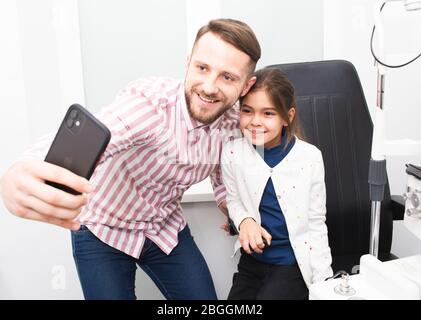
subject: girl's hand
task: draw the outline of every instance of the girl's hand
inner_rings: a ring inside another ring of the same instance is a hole
[[[250,218],[245,218],[241,223],[239,227],[240,228],[239,235],[239,239],[243,249],[246,253],[250,254],[253,252],[262,253],[265,246],[263,240],[264,238],[269,246],[271,242],[271,236],[266,230],[256,223],[254,219]]]

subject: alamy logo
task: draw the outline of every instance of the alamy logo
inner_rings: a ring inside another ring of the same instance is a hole
[[[61,265],[57,265],[52,267],[51,274],[52,274],[51,285],[53,290],[65,290],[66,288],[66,268]]]

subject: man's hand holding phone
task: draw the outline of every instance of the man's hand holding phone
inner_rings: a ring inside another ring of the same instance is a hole
[[[45,222],[73,230],[78,230],[80,226],[78,222],[74,221],[87,201],[87,193],[92,192],[92,187],[87,179],[79,176],[64,168],[39,160],[16,162],[5,174],[0,181],[0,193],[7,209],[18,217]],[[73,189],[81,193],[80,195],[73,195],[53,187],[44,182],[49,181],[61,184]]]
[[[92,115],[88,110],[77,104],[73,104],[68,110],[62,122],[44,161],[34,160],[17,162],[7,171],[0,181],[0,194],[8,210],[17,216],[24,218],[50,223],[69,229],[77,230],[81,227],[74,219],[78,216],[82,208],[87,202],[87,193],[91,192],[93,188],[88,181],[93,173],[100,157],[106,149],[111,137],[109,129]]]

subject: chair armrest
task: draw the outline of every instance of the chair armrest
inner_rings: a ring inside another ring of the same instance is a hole
[[[392,210],[393,220],[403,220],[405,209],[405,201],[403,197],[404,196],[396,195],[392,195],[391,198],[390,206]]]

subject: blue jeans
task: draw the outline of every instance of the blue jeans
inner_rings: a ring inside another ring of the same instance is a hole
[[[85,299],[90,300],[105,299],[109,300],[113,299],[132,300],[136,299],[135,292],[135,284],[136,264],[140,266],[153,281],[167,299],[184,300],[194,300],[198,299],[213,300],[217,298],[213,282],[208,267],[187,226],[178,235],[179,242],[169,255],[165,254],[156,244],[147,238],[146,239],[139,259],[130,256],[104,243],[91,233],[86,226],[82,226],[80,230],[71,232],[72,240],[73,254]]]

